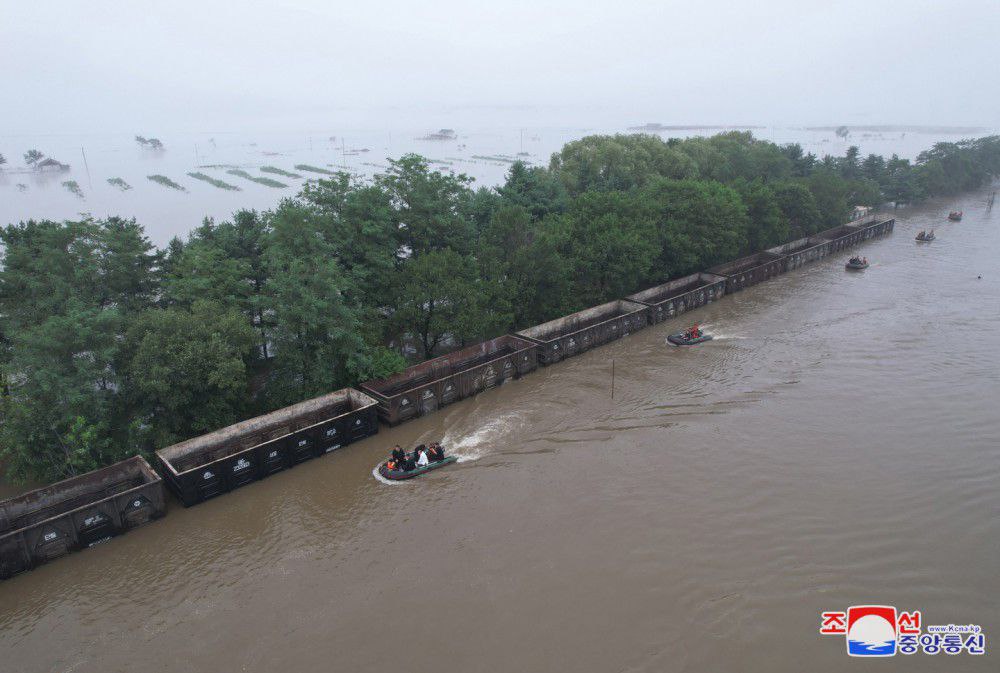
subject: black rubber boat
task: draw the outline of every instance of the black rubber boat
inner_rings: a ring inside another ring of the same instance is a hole
[[[868,268],[869,264],[865,262],[852,260],[845,264],[845,268],[849,270],[862,270]]]
[[[439,461],[432,461],[427,466],[415,467],[412,471],[396,470],[389,470],[387,466],[388,461],[384,461],[378,465],[378,473],[383,477],[390,480],[406,480],[447,465],[457,461],[457,456],[449,455]]]
[[[666,338],[670,343],[676,346],[694,345],[703,342],[712,340],[712,335],[703,333],[699,337],[693,338],[688,337],[685,333],[679,333],[670,335]]]
[[[922,233],[917,235],[916,240],[919,242],[929,242],[934,240],[936,236],[932,233],[926,234]]]

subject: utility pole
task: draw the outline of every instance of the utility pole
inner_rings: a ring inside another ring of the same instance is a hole
[[[83,147],[81,145],[81,152],[83,159],[88,179],[88,185],[89,189],[93,190],[91,177],[90,173],[89,168]]]

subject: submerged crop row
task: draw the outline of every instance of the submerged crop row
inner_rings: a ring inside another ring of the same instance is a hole
[[[261,172],[269,173],[279,175],[290,178],[300,179],[303,177],[299,174],[291,172],[272,166],[264,166],[260,168]]]
[[[157,174],[147,176],[147,179],[166,187],[181,191],[187,191],[184,187],[165,176]]]
[[[272,179],[270,178],[254,176],[241,169],[232,169],[227,171],[228,174],[234,175],[268,187],[277,188],[287,188],[288,185]]]
[[[220,189],[232,191],[240,191],[240,187],[236,186],[200,172],[189,172],[187,175],[192,178],[206,182]]]

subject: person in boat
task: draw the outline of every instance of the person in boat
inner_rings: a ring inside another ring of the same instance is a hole
[[[439,443],[435,442],[430,445],[428,452],[429,459],[434,462],[440,462],[444,457],[444,452],[443,448]]]
[[[394,461],[399,464],[404,460],[405,456],[405,452],[400,445],[397,444],[392,450],[391,454]]]
[[[700,328],[698,324],[695,324],[687,330],[686,339],[696,339],[701,337],[701,332]]]
[[[400,461],[399,466],[402,470],[407,472],[411,471],[415,468],[415,464],[414,455],[409,453],[404,453],[404,458]]]
[[[430,462],[427,450],[421,445],[417,450],[417,456],[416,467],[423,467],[428,466]]]
[[[398,464],[394,458],[390,458],[386,463],[386,468],[390,471],[396,471]]]

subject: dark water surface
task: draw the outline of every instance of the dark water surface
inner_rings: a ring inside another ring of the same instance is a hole
[[[718,339],[701,347],[677,350],[664,341],[681,321],[668,322],[300,467],[191,509],[174,506],[164,521],[0,584],[0,670],[25,672],[74,671],[203,671],[842,671],[851,666],[843,637],[819,636],[819,612],[867,602],[923,610],[925,623],[979,623],[993,639],[1000,634],[1000,213],[985,214],[983,193],[898,215],[895,233],[860,247],[873,266],[860,274],[843,271],[847,251],[710,305],[688,318],[705,322]],[[465,461],[399,486],[382,484],[370,472],[388,445],[443,438]],[[917,655],[880,662],[887,671],[996,671],[996,651],[979,658]],[[912,236],[934,225],[938,240],[918,246]],[[951,207],[966,211],[963,223],[944,221]],[[610,359],[615,358],[615,398],[610,399]]]

